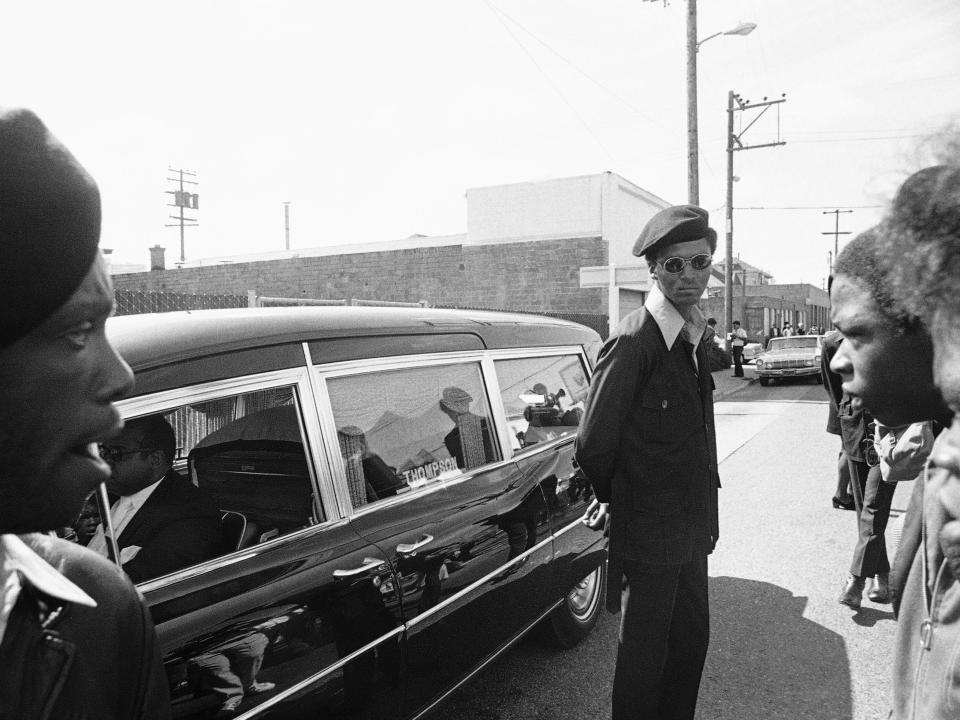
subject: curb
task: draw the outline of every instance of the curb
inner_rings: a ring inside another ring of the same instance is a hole
[[[714,391],[713,403],[715,403],[723,400],[732,395],[734,395],[750,385],[755,384],[758,380],[755,376],[747,380],[740,385],[739,386],[722,391]]]

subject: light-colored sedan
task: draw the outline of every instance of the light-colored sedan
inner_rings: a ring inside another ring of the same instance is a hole
[[[767,386],[775,378],[806,376],[814,376],[817,382],[821,382],[820,368],[822,351],[822,335],[801,335],[796,336],[772,338],[766,350],[755,359],[756,374],[762,385]]]
[[[755,342],[749,342],[744,346],[743,353],[743,363],[752,363],[763,351],[763,347],[761,343]]]

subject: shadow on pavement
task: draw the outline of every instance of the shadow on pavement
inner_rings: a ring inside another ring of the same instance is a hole
[[[807,718],[822,720],[848,720],[853,714],[847,652],[842,636],[803,617],[807,601],[774,584],[731,577],[712,577],[710,581],[711,641],[699,697],[697,717],[702,720],[727,718],[741,720],[801,720]]]
[[[862,607],[859,611],[852,615],[852,621],[856,624],[865,627],[872,627],[881,621],[888,621],[895,622],[895,617],[892,610],[883,611],[872,608]]]

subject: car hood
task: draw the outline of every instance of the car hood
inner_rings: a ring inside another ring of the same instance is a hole
[[[800,350],[784,350],[764,353],[757,358],[765,361],[782,360],[815,360],[818,353],[812,350],[808,351]]]

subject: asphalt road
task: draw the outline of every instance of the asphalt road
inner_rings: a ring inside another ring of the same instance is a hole
[[[895,623],[890,607],[866,601],[858,614],[836,602],[857,539],[854,513],[832,509],[839,438],[824,433],[827,409],[823,387],[799,380],[764,388],[753,382],[717,405],[718,450],[721,458],[720,541],[710,563],[712,637],[698,704],[699,720],[882,720],[888,715],[890,662]],[[572,650],[557,651],[533,636],[524,639],[452,696],[437,715],[448,718],[506,719],[608,718],[619,617],[604,612],[591,637]],[[898,489],[893,505],[895,515],[904,511],[910,490],[907,483]]]

